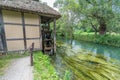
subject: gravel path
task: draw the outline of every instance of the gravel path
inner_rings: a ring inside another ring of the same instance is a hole
[[[30,57],[24,57],[26,58],[22,58],[16,59],[14,60],[11,65],[8,69],[8,71],[7,69],[5,75],[0,78],[0,80],[33,80],[33,73],[32,75],[33,71],[32,73],[33,68],[30,66]]]

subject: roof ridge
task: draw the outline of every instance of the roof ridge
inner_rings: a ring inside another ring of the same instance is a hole
[[[52,16],[59,17],[61,16],[59,12],[55,10],[51,7],[47,5],[40,2],[38,2],[30,0],[17,0],[19,1],[15,0],[0,0],[0,7],[7,9],[13,9],[27,11],[35,12],[43,14],[47,14]]]

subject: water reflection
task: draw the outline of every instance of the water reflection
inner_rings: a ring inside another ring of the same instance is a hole
[[[97,44],[86,42],[73,40],[72,43],[72,49],[76,50],[80,49],[84,49],[85,50],[93,53],[93,55],[99,54],[104,55],[109,61],[110,58],[114,58],[120,60],[120,48],[118,48],[110,46],[103,45]],[[71,44],[71,41],[66,41],[66,42]]]

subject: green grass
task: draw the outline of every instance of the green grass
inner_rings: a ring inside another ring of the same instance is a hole
[[[34,80],[72,80],[70,79],[71,77],[70,78],[71,74],[69,70],[65,70],[65,74],[62,74],[65,76],[62,78],[60,78],[57,74],[53,64],[51,62],[51,58],[47,55],[45,55],[41,52],[35,52],[34,55]]]
[[[50,57],[47,55],[43,55],[43,53],[41,52],[35,52],[34,55],[34,80],[59,80],[59,79],[53,65],[52,65],[50,61]]]
[[[119,34],[115,34],[111,33],[113,34],[108,34],[108,33],[105,35],[97,35],[99,34],[96,35],[93,33],[81,32],[83,33],[75,34],[74,33],[74,38],[77,40],[88,41],[86,42],[91,42],[99,44],[102,44],[111,46],[120,47],[120,35]]]
[[[8,67],[12,59],[23,57],[28,56],[28,54],[27,53],[23,54],[14,53],[10,53],[10,54],[0,56],[0,75],[3,75],[4,73],[4,69],[5,71],[6,67]]]

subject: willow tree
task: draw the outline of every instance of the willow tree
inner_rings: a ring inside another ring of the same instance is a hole
[[[59,25],[57,26],[62,26],[58,28],[61,29],[63,32],[64,30],[64,33],[68,34],[71,39],[73,38],[73,34],[74,30],[77,20],[76,21],[77,16],[74,11],[74,10],[76,7],[76,2],[75,4],[74,0],[56,0],[54,4],[55,7],[59,8],[60,13],[61,11],[62,17],[59,21],[58,23]]]
[[[116,15],[115,11],[116,12],[115,8],[116,10],[116,7],[119,7],[120,3],[120,1],[118,0],[78,0],[80,6],[78,7],[82,10],[80,11],[86,18],[87,19],[91,19],[91,21],[93,21],[96,20],[99,26],[99,28],[95,28],[94,26],[94,28],[97,30],[98,29],[99,33],[101,34],[105,34],[107,30],[107,28],[109,28],[108,24],[109,25],[112,19],[113,21]],[[92,26],[95,24],[92,24],[92,22],[91,22]]]
[[[92,25],[91,26],[95,31],[96,32],[100,32],[98,33],[102,35],[105,34],[109,29],[110,28],[114,28],[118,26],[119,24],[120,26],[119,22],[120,16],[117,14],[120,14],[120,0],[56,0],[57,5],[60,9],[64,10],[67,14],[70,14],[70,12],[75,13],[73,14],[78,16],[73,19],[78,20],[81,22],[83,21],[85,22],[90,24],[88,25]],[[74,22],[76,24],[77,24],[75,20]],[[68,13],[67,11],[68,9]]]

